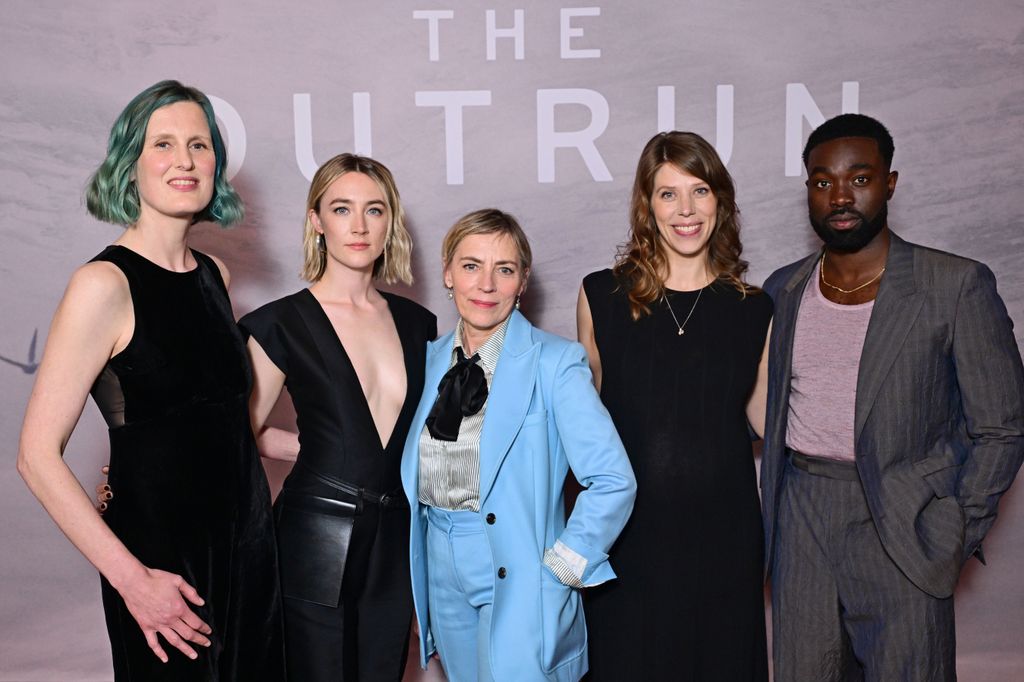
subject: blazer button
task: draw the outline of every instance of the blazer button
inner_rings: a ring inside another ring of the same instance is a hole
[[[497,574],[499,578],[499,579],[503,579],[507,576],[507,572],[505,567],[500,567],[498,570]]]
[[[488,513],[485,518],[486,522],[491,525],[495,524],[496,519],[495,515],[492,513]]]

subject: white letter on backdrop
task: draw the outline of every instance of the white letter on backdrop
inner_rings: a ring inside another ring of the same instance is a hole
[[[443,107],[445,123],[446,170],[447,185],[462,185],[464,181],[464,165],[463,106],[489,106],[491,102],[491,90],[478,90],[476,91],[416,91],[415,102],[417,107]]]
[[[789,83],[786,87],[785,144],[785,176],[796,177],[801,175],[804,169],[802,161],[803,137],[803,121],[807,120],[813,130],[825,122],[825,118],[813,99],[805,85],[801,83]],[[842,113],[857,113],[859,109],[859,81],[843,82],[841,108]]]
[[[733,150],[734,132],[734,85],[718,85],[716,89],[716,138],[715,147],[724,165],[728,163]],[[657,132],[665,132],[677,129],[675,115],[676,106],[675,97],[675,88],[671,86],[658,86],[657,91],[657,109],[658,113]]]
[[[600,58],[601,54],[600,49],[573,49],[570,44],[572,38],[584,36],[584,29],[571,26],[571,18],[579,16],[600,16],[600,7],[580,7],[578,8],[561,8],[560,13],[561,18],[560,27],[560,53],[562,59],[573,59]]]
[[[238,173],[245,159],[247,140],[245,127],[241,117],[235,108],[226,101],[218,97],[208,96],[217,118],[223,127],[222,136],[226,138],[228,164],[225,170],[225,178],[230,181]]]
[[[609,120],[609,108],[607,100],[599,92],[589,89],[538,89],[537,94],[537,138],[538,160],[538,182],[549,183],[555,181],[555,149],[570,147],[578,150],[594,180],[604,182],[611,181],[612,177],[594,143],[607,127]],[[590,110],[591,116],[590,124],[582,130],[556,133],[554,122],[554,109],[559,104],[579,104]]]
[[[413,19],[425,19],[428,23],[429,60],[434,62],[439,61],[439,20],[444,19],[452,19],[454,16],[454,10],[415,10],[413,13]]]
[[[501,38],[514,38],[514,59],[523,61],[524,57],[525,31],[524,26],[524,9],[514,9],[514,25],[510,28],[497,29],[496,24],[496,10],[486,10],[486,58],[490,61],[496,60],[496,39]]]
[[[676,129],[675,116],[675,86],[659,86],[657,89],[657,132],[668,132]]]
[[[311,181],[319,165],[314,158],[311,116],[311,98],[309,93],[294,93],[293,101],[296,160],[300,170],[305,178]],[[363,92],[357,92],[352,95],[353,112],[354,153],[370,156],[372,152],[370,113],[370,94]]]

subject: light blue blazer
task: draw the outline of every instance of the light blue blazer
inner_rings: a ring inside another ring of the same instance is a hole
[[[493,377],[481,437],[480,468],[480,514],[495,514],[495,524],[484,524],[494,566],[507,569],[504,579],[495,579],[490,644],[492,673],[496,680],[551,680],[575,682],[587,671],[587,637],[580,593],[560,583],[543,563],[543,552],[558,540],[587,561],[582,583],[593,586],[616,577],[606,555],[632,511],[636,485],[632,469],[613,424],[594,387],[583,346],[535,328],[517,311],[512,312],[503,346]],[[454,340],[454,331],[428,344],[424,393],[411,426],[402,459],[402,481],[411,506],[410,564],[416,615],[420,625],[420,662],[424,668],[435,649],[430,632],[427,591],[426,508],[418,502],[419,440],[428,413],[437,396],[437,385],[449,367]],[[584,489],[566,523],[562,485],[570,468]]]

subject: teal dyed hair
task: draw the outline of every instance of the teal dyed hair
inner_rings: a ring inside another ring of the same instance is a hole
[[[85,194],[87,210],[96,218],[103,221],[126,226],[134,225],[139,218],[140,204],[137,187],[133,179],[134,169],[142,152],[146,130],[151,116],[159,108],[182,101],[193,102],[201,107],[207,119],[216,160],[213,195],[209,204],[193,217],[193,222],[212,221],[226,227],[241,220],[244,214],[242,201],[225,177],[226,149],[217,125],[213,108],[208,98],[200,91],[174,80],[165,80],[151,86],[134,97],[117,118],[110,132],[106,158],[89,180]]]

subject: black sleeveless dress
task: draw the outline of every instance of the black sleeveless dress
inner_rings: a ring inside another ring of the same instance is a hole
[[[383,292],[402,345],[407,381],[406,397],[388,443],[382,444],[354,367],[323,308],[307,288],[246,314],[239,322],[285,375],[285,383],[295,408],[300,445],[298,458],[275,504],[284,603],[288,678],[305,682],[398,681],[404,671],[412,613],[408,550],[409,510],[401,485],[400,466],[403,447],[423,389],[427,342],[436,338],[436,317],[410,299]]]
[[[619,288],[611,269],[587,275],[583,283],[592,315],[602,371],[601,396],[625,445],[638,482],[635,510],[609,556],[619,579],[587,591],[585,607],[590,640],[590,681],[650,680],[747,682],[768,680],[763,601],[763,536],[753,457],[745,413],[746,401],[753,386],[772,311],[771,298],[760,292],[744,297],[730,285],[714,281],[696,302],[697,292],[667,292],[680,322],[697,302],[682,336],[663,302],[652,304],[652,314],[633,322],[624,289]]]
[[[193,251],[198,267],[183,274],[167,270],[124,247],[112,245],[92,260],[112,262],[128,279],[135,319],[133,336],[127,347],[110,360],[93,387],[92,395],[108,423],[111,449],[108,481],[115,495],[103,517],[115,534],[145,566],[179,574],[198,591],[206,605],[190,607],[212,628],[210,648],[193,645],[200,656],[194,662],[162,640],[170,662],[162,664],[149,648],[138,625],[115,590],[103,579],[103,599],[117,682],[203,681],[220,682],[251,680],[272,682],[284,680],[283,635],[269,490],[252,435],[247,408],[251,376],[241,336],[234,321],[226,291],[216,264],[204,254]]]

